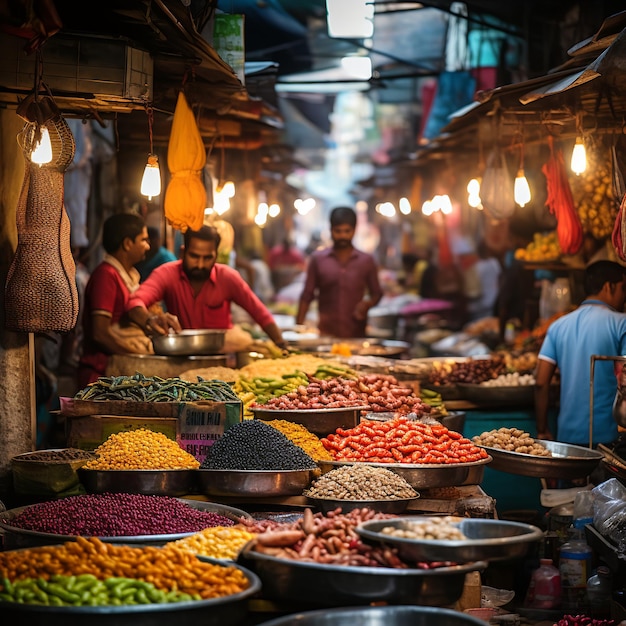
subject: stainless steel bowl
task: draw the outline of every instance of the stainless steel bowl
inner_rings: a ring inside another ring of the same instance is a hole
[[[321,436],[326,436],[330,433],[334,433],[337,428],[349,429],[357,426],[360,420],[361,411],[368,408],[365,406],[344,407],[321,409],[288,410],[272,409],[267,409],[260,407],[251,407],[255,419],[266,421],[277,420],[284,420],[302,425],[312,433]]]
[[[551,457],[538,456],[483,446],[493,459],[489,468],[513,474],[539,478],[553,478],[572,479],[583,478],[591,474],[605,456],[599,451],[575,445],[552,441],[542,440],[541,443],[552,453]]]
[[[358,500],[338,499],[320,498],[305,496],[308,503],[318,510],[325,514],[340,508],[343,513],[347,513],[355,509],[367,508],[381,513],[398,514],[405,512],[409,505],[417,500],[419,496],[411,498],[376,500]]]
[[[253,540],[246,545],[239,555],[237,562],[257,573],[261,580],[264,598],[282,601],[286,599],[301,603],[304,607],[319,606],[345,606],[383,602],[391,604],[414,604],[432,606],[443,606],[452,604],[462,596],[466,573],[485,569],[488,564],[484,561],[431,569],[402,569],[379,567],[359,567],[324,564],[283,559],[256,552]]]
[[[486,519],[462,518],[452,524],[464,534],[467,539],[459,540],[446,539],[442,540],[412,539],[391,536],[381,532],[383,528],[388,527],[404,530],[410,529],[413,524],[429,523],[434,516],[421,516],[417,517],[367,521],[357,527],[356,532],[366,541],[380,543],[397,548],[400,557],[407,562],[430,561],[451,561],[459,563],[480,560],[500,560],[524,557],[531,543],[540,541],[543,537],[543,531],[535,526],[516,522]]]
[[[155,353],[159,355],[174,356],[208,355],[217,354],[222,351],[224,344],[226,331],[221,329],[195,329],[193,330],[183,330],[178,333],[174,333],[162,336],[160,335],[153,336],[152,340]]]
[[[344,626],[348,624],[357,624],[361,626],[426,626],[485,626],[484,620],[451,609],[419,606],[373,606],[371,607],[353,607],[317,610],[287,615],[263,623],[258,626]]]
[[[12,521],[20,514],[29,508],[29,505],[8,510],[0,513],[0,527],[3,531],[4,549],[16,549],[58,544],[75,539],[75,535],[67,535],[23,529],[13,525]],[[99,537],[102,541],[113,543],[159,545],[186,537],[195,533],[177,533],[150,535]],[[217,514],[232,520],[237,524],[241,518],[252,519],[251,515],[243,510],[227,505],[196,500],[181,499],[181,501],[192,508]]]
[[[242,592],[225,597],[177,603],[112,606],[51,606],[5,602],[0,603],[2,614],[6,623],[25,624],[32,626],[104,626],[168,626],[174,622],[179,626],[237,626],[243,623],[249,612],[248,599],[260,591],[261,585],[259,577],[243,566],[211,559],[201,558],[221,566],[237,567],[244,573],[249,582],[249,587]]]
[[[404,464],[388,463],[380,464],[360,462],[358,464],[369,465],[388,469],[403,477],[415,490],[449,486],[458,486],[471,483],[467,482],[470,477],[476,477],[482,479],[481,469],[491,461],[491,457],[475,462],[442,465],[416,464]],[[323,460],[318,462],[321,472],[325,473],[337,467],[357,464],[344,462]]]
[[[169,470],[98,470],[81,467],[77,471],[80,480],[88,493],[103,493],[107,492],[152,495],[182,496],[192,492],[195,486],[197,470],[191,469]]]
[[[224,496],[269,497],[295,495],[301,495],[319,473],[318,469],[304,470],[276,470],[266,471],[256,470],[202,469],[197,471],[200,492],[212,496]]]

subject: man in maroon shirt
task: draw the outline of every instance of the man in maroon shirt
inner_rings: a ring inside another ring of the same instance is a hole
[[[221,237],[214,227],[204,226],[198,231],[187,230],[184,235],[184,246],[181,260],[166,263],[154,269],[149,276],[132,295],[127,306],[129,317],[147,333],[167,334],[171,329],[177,332],[183,329],[201,329],[206,328],[227,329],[233,326],[229,303],[234,302],[247,311],[278,347],[285,349],[286,344],[272,315],[237,271],[227,265],[216,262]],[[167,312],[155,315],[148,310],[154,303],[164,301]]]
[[[377,265],[372,255],[358,250],[353,246],[352,241],[355,233],[357,216],[351,207],[336,207],[330,214],[331,235],[333,242],[332,247],[316,251],[311,256],[308,263],[305,285],[300,298],[296,320],[296,324],[303,324],[311,302],[317,298],[319,319],[318,326],[321,334],[342,338],[366,337],[367,314],[370,308],[376,305],[382,298],[382,290],[379,282]]]

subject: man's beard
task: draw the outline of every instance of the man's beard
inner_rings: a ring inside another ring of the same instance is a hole
[[[203,281],[208,280],[210,275],[210,270],[202,268],[184,268],[184,272],[190,280],[198,281],[202,280]]]
[[[350,246],[351,244],[351,240],[345,240],[341,239],[343,240],[335,240],[333,245],[337,248],[346,248]]]

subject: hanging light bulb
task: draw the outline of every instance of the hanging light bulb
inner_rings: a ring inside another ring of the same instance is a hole
[[[154,196],[158,196],[161,191],[161,182],[160,171],[158,161],[158,157],[151,153],[148,158],[142,179],[141,186],[141,194],[148,197],[150,201]]]
[[[571,168],[573,172],[577,175],[579,175],[585,171],[587,166],[586,151],[584,143],[582,137],[577,137],[575,145],[572,153],[571,162]]]
[[[468,198],[468,203],[470,207],[474,208],[478,208],[482,209],[482,204],[480,196],[480,180],[476,178],[472,178],[469,182],[467,186]]]
[[[230,181],[226,181],[222,187],[221,192],[223,194],[228,198],[233,198],[235,194],[235,187],[234,182]]]
[[[528,182],[525,176],[524,169],[520,168],[517,174],[514,185],[514,197],[515,201],[520,207],[524,207],[531,199],[531,194]]]
[[[49,132],[46,126],[39,126],[40,136],[39,141],[36,142],[30,157],[32,162],[41,166],[41,165],[52,162],[52,147]]]

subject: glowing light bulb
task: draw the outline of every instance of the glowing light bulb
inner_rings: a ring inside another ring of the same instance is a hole
[[[482,208],[482,202],[480,196],[480,182],[477,178],[472,178],[469,182],[467,186],[468,198],[468,203],[470,207],[477,208]]]
[[[528,182],[525,176],[523,169],[519,169],[514,184],[514,197],[515,201],[520,207],[524,207],[531,199],[531,194]]]
[[[400,212],[404,215],[409,215],[411,212],[412,208],[410,202],[407,197],[402,197],[399,201],[399,208]]]
[[[577,137],[575,145],[572,153],[571,162],[571,168],[573,172],[577,175],[579,175],[585,171],[587,166],[586,151],[584,143],[582,137]]]
[[[228,198],[233,198],[235,194],[235,186],[233,182],[231,181],[226,181],[223,186],[220,192]]]
[[[161,191],[161,179],[157,155],[150,154],[148,158],[142,179],[141,186],[141,194],[148,197],[150,201],[154,196],[158,196]]]
[[[46,126],[41,126],[40,131],[41,135],[39,140],[35,145],[30,157],[32,162],[41,166],[41,165],[52,162],[52,147],[49,132]]]

